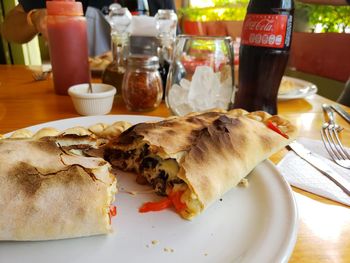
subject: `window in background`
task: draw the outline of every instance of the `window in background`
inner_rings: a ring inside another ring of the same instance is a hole
[[[327,32],[342,33],[350,33],[350,6],[333,6],[321,5],[303,4],[296,2],[296,15],[303,15],[304,22],[305,24],[304,31],[308,32],[323,33]]]
[[[38,38],[36,37],[29,42],[25,44],[21,44],[9,43],[0,37],[0,41],[3,43],[0,46],[0,53],[2,53],[1,57],[1,63],[14,64],[36,65],[40,65],[42,63],[39,49]],[[3,20],[3,18],[7,12],[13,8],[14,6],[18,4],[18,0],[0,0],[0,25]]]
[[[313,32],[317,33],[326,32],[350,33],[350,6],[333,6],[321,5],[303,4],[295,0],[295,22],[294,26],[296,31]],[[245,16],[247,6],[250,0],[188,0],[187,3],[188,3],[187,7],[179,10],[180,16],[184,16],[186,20],[203,22],[206,21],[242,21]]]
[[[244,19],[246,12],[246,8],[249,0],[189,0],[189,4],[188,7],[180,9],[179,12],[181,16],[185,16],[187,20],[194,21],[241,21]]]
[[[214,7],[215,5],[215,0],[190,0],[190,7],[197,7],[201,8],[206,7]]]

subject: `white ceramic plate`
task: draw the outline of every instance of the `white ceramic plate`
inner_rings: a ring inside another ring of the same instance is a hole
[[[281,85],[288,85],[288,92],[286,92],[282,94],[278,93],[278,100],[287,100],[304,98],[311,95],[317,93],[317,86],[310,82],[306,81],[296,78],[284,76]],[[281,88],[280,86],[280,92],[281,90],[282,86]]]
[[[118,215],[113,220],[113,227],[115,231],[109,235],[41,242],[0,242],[0,260],[7,263],[16,262],[80,262],[84,263],[93,262],[147,262],[151,263],[160,262],[260,262],[287,262],[295,244],[297,232],[297,208],[290,187],[279,173],[271,162],[265,160],[248,176],[249,182],[249,188],[238,187],[228,192],[199,216],[192,221],[183,220],[172,210],[142,214],[138,213],[138,208],[143,202],[157,199],[154,194],[139,194],[135,196],[122,190],[117,194],[115,203],[118,208]],[[28,128],[35,131],[43,127],[54,127],[62,130],[76,125],[87,126],[99,122],[111,123],[121,119],[135,123],[142,121],[160,119],[154,117],[119,115],[82,117],[51,122]],[[118,178],[120,189],[134,190],[147,189],[147,186],[136,185],[134,175],[123,173]],[[158,243],[152,244],[155,239]]]

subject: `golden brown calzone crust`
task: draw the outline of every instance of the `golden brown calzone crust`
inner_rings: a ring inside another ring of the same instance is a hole
[[[191,190],[191,198],[198,203],[200,208],[195,211],[185,211],[180,214],[187,219],[195,216],[230,189],[238,184],[253,169],[262,161],[285,146],[296,137],[297,133],[296,127],[286,120],[279,116],[272,116],[264,112],[254,112],[250,113],[244,110],[236,109],[227,112],[220,110],[198,113],[194,113],[181,117],[172,117],[159,122],[143,123],[135,125],[121,134],[121,136],[110,143],[108,147],[111,151],[115,149],[127,151],[144,143],[148,144],[151,152],[163,158],[173,158],[177,160],[179,167],[178,177],[184,181]],[[289,138],[284,137],[267,127],[267,123],[271,122],[279,127]]]
[[[0,227],[0,240],[43,240],[76,237],[107,233],[111,231],[109,220],[109,206],[113,200],[116,189],[116,179],[110,172],[110,165],[101,158],[91,158],[73,155],[62,150],[52,138],[40,140],[16,140],[8,139],[0,140],[0,161],[1,165],[0,174]]]

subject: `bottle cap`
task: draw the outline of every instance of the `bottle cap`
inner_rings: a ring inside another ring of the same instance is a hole
[[[47,1],[46,3],[47,13],[48,15],[67,16],[82,16],[83,14],[82,2],[76,2],[73,0],[53,0],[51,1]]]
[[[159,60],[157,56],[153,56],[140,54],[132,54],[134,55],[130,55],[127,60],[127,65],[132,67],[150,69],[158,69],[159,67]]]

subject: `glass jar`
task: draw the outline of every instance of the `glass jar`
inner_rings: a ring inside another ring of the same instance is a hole
[[[198,112],[218,108],[226,110],[230,109],[234,100],[233,50],[232,42],[230,37],[192,36],[181,35],[177,37],[173,61],[170,67],[167,80],[165,101],[168,107],[174,115],[185,115],[191,112]]]
[[[131,23],[132,17],[130,13],[127,8],[122,8],[117,6],[113,7],[113,5],[110,9],[108,20],[111,26],[111,33],[112,49],[113,61],[107,66],[102,75],[102,83],[113,85],[117,90],[117,96],[121,95],[122,82],[125,71],[125,62],[129,53],[129,36],[128,29]]]
[[[127,60],[127,67],[124,75],[122,89],[122,96],[128,110],[133,111],[150,111],[158,107],[161,101],[163,93],[162,80],[158,70],[159,66],[159,60],[157,56],[137,55],[130,55]]]

